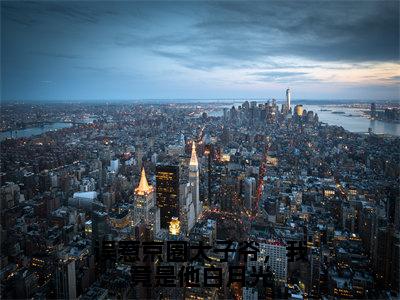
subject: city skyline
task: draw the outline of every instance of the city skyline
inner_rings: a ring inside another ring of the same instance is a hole
[[[1,2],[0,191],[0,299],[114,299],[133,300],[206,299],[215,300],[400,299],[400,59],[400,0],[314,0],[250,1],[238,0],[198,1],[15,0]]]
[[[239,2],[150,2],[5,2],[1,4],[2,39],[1,66],[2,86],[1,101],[54,100],[66,101],[77,100],[205,99],[284,98],[282,91],[289,87],[293,91],[293,100],[310,99],[399,100],[399,1],[369,1],[362,4],[358,1],[328,3],[324,1],[253,2],[249,5]]]

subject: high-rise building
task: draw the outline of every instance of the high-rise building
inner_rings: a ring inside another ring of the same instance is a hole
[[[243,183],[244,187],[243,195],[244,197],[244,204],[247,209],[252,209],[253,202],[256,192],[256,181],[254,177],[246,177]]]
[[[135,191],[134,215],[134,219],[135,223],[142,220],[148,224],[150,217],[149,213],[151,208],[155,206],[155,199],[154,188],[148,184],[144,168],[143,168],[141,172],[141,176],[139,184]]]
[[[107,213],[99,211],[93,211],[92,214],[92,236],[95,242],[99,242],[100,243],[104,237],[106,235],[109,233],[110,229],[108,221],[107,222],[108,217]]]
[[[313,247],[311,252],[310,255],[310,273],[309,290],[310,294],[318,298],[320,293],[320,282],[321,260],[321,253],[319,248]]]
[[[160,209],[160,227],[164,229],[169,229],[169,224],[173,217],[179,217],[179,167],[171,165],[156,165],[156,199],[157,205]]]
[[[289,111],[291,107],[291,96],[289,87],[286,91],[286,102],[287,110]]]
[[[56,285],[56,298],[61,299],[76,299],[76,282],[75,261],[73,260],[65,262],[61,262],[58,266],[55,273],[56,282],[55,287]]]
[[[298,117],[302,117],[304,109],[302,105],[296,105],[295,108],[295,113]]]
[[[196,150],[195,142],[193,140],[192,146],[192,150],[191,157],[189,165],[189,180],[192,191],[192,201],[194,205],[195,211],[195,219],[197,219],[201,213],[202,211],[202,204],[199,198],[199,170],[197,157]]]
[[[196,216],[194,205],[192,199],[192,189],[189,182],[185,183],[180,185],[180,217],[181,227],[183,232],[189,232],[193,227],[195,223],[195,214]]]

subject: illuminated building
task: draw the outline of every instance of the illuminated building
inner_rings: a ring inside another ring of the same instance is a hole
[[[295,113],[298,117],[302,117],[304,109],[302,105],[296,105],[295,108]]]
[[[220,158],[220,161],[223,162],[229,162],[230,160],[230,155],[228,154],[222,154]]]
[[[335,191],[332,189],[326,188],[328,189],[325,189],[323,190],[325,198],[326,197],[333,197],[335,195]]]
[[[169,233],[172,235],[179,235],[180,231],[180,222],[177,217],[173,217],[170,222],[169,227]]]
[[[150,185],[148,183],[145,172],[144,167],[141,172],[141,176],[139,184],[134,193],[135,194],[134,213],[134,221],[135,223],[143,219],[147,224],[149,221],[149,214],[150,210],[155,204],[155,199],[154,188]]]
[[[160,227],[164,229],[169,229],[169,223],[173,217],[179,217],[179,167],[170,165],[157,165],[156,170],[156,197],[157,205],[160,209]]]
[[[199,198],[199,170],[197,157],[196,150],[195,142],[193,140],[191,157],[189,165],[189,181],[192,191],[192,201],[194,205],[195,211],[195,219],[197,219],[201,213],[202,211],[202,204]]]
[[[85,236],[87,237],[91,237],[92,233],[92,222],[93,221],[89,220],[85,222],[85,228],[84,226]]]

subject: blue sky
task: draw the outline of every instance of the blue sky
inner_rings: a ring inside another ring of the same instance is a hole
[[[289,86],[295,99],[399,99],[400,70],[399,65],[399,1],[276,1],[252,2],[230,1],[130,2],[80,1],[66,2],[3,2],[1,8],[1,100],[96,100],[151,99],[283,98],[285,89]]]

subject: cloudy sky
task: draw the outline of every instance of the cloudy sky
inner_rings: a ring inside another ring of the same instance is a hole
[[[242,2],[238,1],[190,2],[96,2],[92,1],[76,2],[1,2],[1,100],[40,100],[185,99],[252,98],[283,98],[285,88],[291,87],[294,99],[399,99],[400,68],[399,59],[399,1],[296,1]]]

